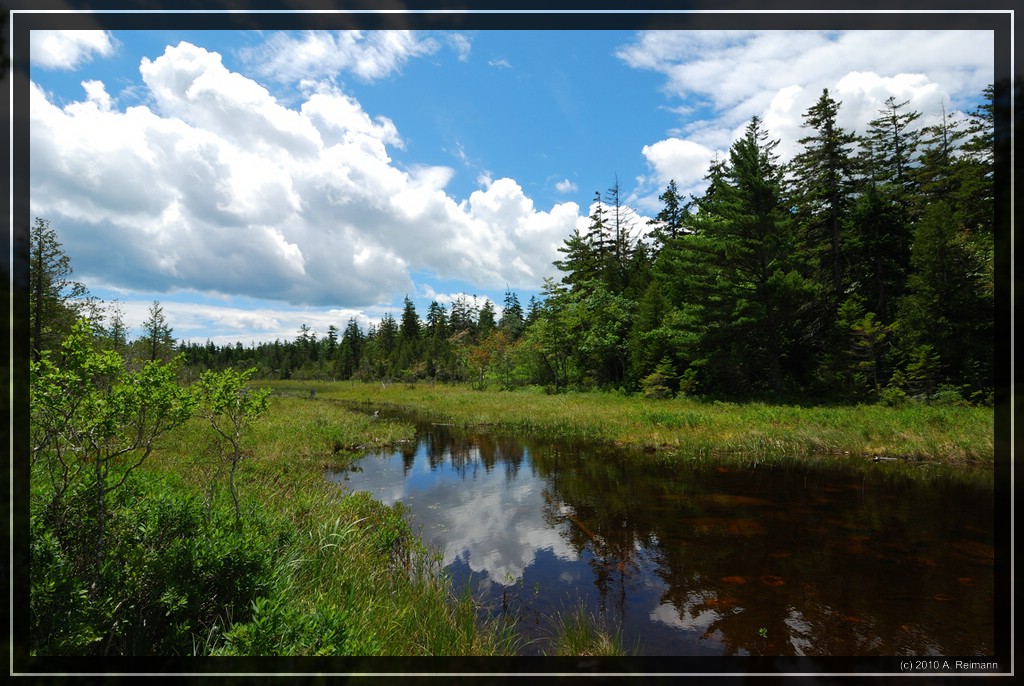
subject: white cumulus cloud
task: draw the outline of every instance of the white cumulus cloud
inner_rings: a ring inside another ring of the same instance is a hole
[[[276,33],[261,47],[243,51],[244,58],[256,66],[258,75],[282,82],[297,82],[301,79],[332,78],[339,73],[349,73],[364,81],[372,81],[387,77],[396,72],[411,58],[436,53],[440,48],[440,43],[428,35],[406,30],[370,31],[351,30],[334,32],[318,31],[307,31],[298,35],[287,33]],[[469,42],[463,37],[451,43],[459,55],[469,55]]]
[[[569,202],[541,212],[513,179],[484,180],[486,185],[459,204],[445,191],[454,171],[442,166],[398,167],[387,150],[402,146],[401,135],[389,118],[368,114],[356,100],[333,85],[312,88],[296,108],[283,105],[260,83],[226,68],[218,54],[184,42],[140,63],[140,72],[149,91],[148,104],[117,110],[100,81],[84,82],[84,100],[58,106],[34,83],[31,88],[31,211],[58,226],[66,251],[74,256],[76,274],[91,285],[156,293],[179,290],[247,297],[307,306],[371,307],[414,289],[411,272],[423,269],[443,279],[461,279],[484,288],[535,287],[557,257],[557,247],[576,223],[578,206]]]
[[[578,189],[577,185],[569,179],[565,179],[554,184],[556,189],[559,193],[569,193],[576,192]]]
[[[30,59],[32,64],[49,69],[57,69],[72,70],[96,56],[107,57],[114,53],[115,45],[108,32],[100,30],[32,30],[30,34]]]
[[[677,100],[686,119],[671,136],[645,146],[642,151],[653,173],[647,180],[647,206],[673,177],[682,190],[702,192],[702,178],[715,154],[724,155],[754,114],[761,117],[771,138],[781,141],[777,151],[784,162],[801,150],[798,141],[808,133],[802,126],[804,115],[828,88],[831,97],[841,103],[839,124],[849,131],[863,132],[890,96],[921,113],[920,127],[934,122],[943,110],[978,105],[984,88],[993,81],[993,35],[985,31],[727,31],[713,32],[653,31],[641,33],[615,54],[630,67],[662,73],[665,92]]]

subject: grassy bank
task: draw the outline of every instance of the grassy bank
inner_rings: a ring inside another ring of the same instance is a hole
[[[323,477],[326,469],[341,466],[371,450],[414,440],[414,425],[347,410],[345,403],[356,403],[366,410],[393,406],[425,414],[440,422],[571,440],[596,440],[639,449],[638,459],[768,462],[841,460],[869,465],[874,455],[897,459],[883,463],[915,473],[968,473],[990,477],[993,451],[992,409],[915,405],[893,408],[874,406],[808,408],[759,404],[708,403],[684,399],[654,401],[599,393],[552,396],[532,391],[480,391],[452,386],[293,382],[258,382],[274,391],[269,408],[244,439],[246,454],[234,479],[241,506],[237,514],[228,487],[228,467],[208,425],[197,416],[167,435],[128,486],[112,501],[105,545],[107,562],[94,579],[87,521],[95,517],[87,479],[59,502],[47,499],[47,474],[33,472],[32,642],[38,654],[335,655],[506,655],[519,651],[514,626],[502,617],[481,625],[473,598],[453,593],[436,556],[412,534],[400,506],[388,507],[364,494],[348,494]],[[554,629],[550,651],[581,655],[622,654],[614,635],[596,630],[583,615],[567,614]]]
[[[602,393],[577,393],[550,395],[537,391],[480,391],[457,386],[355,383],[269,382],[277,394],[306,394],[315,389],[318,397],[377,405],[392,405],[427,414],[441,421],[467,426],[488,425],[496,430],[535,433],[555,438],[604,441],[649,452],[668,460],[717,459],[751,461],[817,460],[828,457],[861,461],[881,457],[919,466],[992,467],[994,452],[993,410],[988,408],[912,403],[897,407],[870,405],[831,407],[804,407],[750,403],[705,402],[691,399],[653,400]]]
[[[394,421],[372,421],[368,415],[347,410],[340,404],[309,399],[308,389],[303,395],[272,396],[269,409],[244,439],[247,453],[234,479],[241,506],[239,519],[228,488],[227,463],[217,457],[218,447],[208,425],[197,416],[165,437],[152,456],[110,503],[105,546],[107,562],[95,580],[91,578],[93,494],[88,483],[56,502],[48,490],[50,478],[40,470],[33,471],[32,597],[31,650],[38,655],[122,655],[127,654],[252,656],[353,655],[364,656],[479,656],[516,654],[521,648],[512,617],[496,617],[481,623],[476,604],[468,594],[454,592],[441,566],[441,556],[425,548],[409,527],[400,505],[388,507],[364,493],[348,493],[323,477],[326,469],[344,465],[367,451],[413,439],[413,425]],[[559,651],[573,650],[592,655],[618,649],[604,632],[575,623],[572,647],[566,648],[558,627],[554,629]]]
[[[242,628],[213,643],[214,654],[481,655],[514,655],[517,641],[510,625],[479,625],[472,598],[454,595],[433,552],[425,549],[404,520],[401,506],[387,507],[363,493],[347,494],[324,478],[325,469],[343,466],[366,451],[412,439],[413,426],[397,422],[372,422],[368,416],[347,411],[337,404],[294,397],[274,397],[266,415],[254,427],[248,442],[251,453],[235,479],[242,498],[252,511],[281,520],[289,540],[277,560],[271,591],[254,606],[254,617]],[[149,468],[180,476],[189,491],[213,498],[223,508],[231,507],[221,466],[209,457],[214,452],[206,425],[195,419],[164,446],[163,458]]]

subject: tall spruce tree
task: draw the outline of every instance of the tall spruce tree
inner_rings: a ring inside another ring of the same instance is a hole
[[[29,292],[30,346],[32,359],[38,361],[42,350],[58,350],[62,341],[70,332],[82,310],[81,303],[87,292],[85,286],[71,279],[72,271],[71,262],[49,221],[38,217],[35,224],[30,228],[29,263]]]
[[[173,331],[166,319],[159,301],[154,300],[148,311],[149,315],[143,325],[143,334],[139,341],[144,358],[151,361],[169,361],[174,353],[174,344]]]
[[[992,143],[986,123],[986,105],[982,105],[970,120],[971,128],[963,132],[945,111],[938,123],[924,130],[919,165],[915,171],[918,181],[917,220],[914,230],[906,294],[899,307],[901,352],[910,365],[921,357],[920,351],[927,348],[934,363],[932,372],[937,380],[983,395],[993,385],[994,279],[991,226],[992,190],[987,143]]]
[[[967,200],[959,203],[963,209],[963,224],[971,229],[978,237],[987,236],[991,241],[994,224],[995,114],[993,85],[988,85],[983,92],[983,102],[973,111],[968,114],[967,137],[961,149],[959,172],[961,177],[958,191]]]
[[[791,167],[795,178],[796,198],[799,210],[798,217],[805,235],[804,241],[813,259],[821,265],[822,280],[829,284],[833,308],[845,289],[845,261],[843,253],[843,225],[849,203],[854,173],[852,150],[856,137],[842,129],[837,122],[840,103],[831,98],[826,88],[817,102],[805,112],[803,126],[815,132],[799,140],[804,149],[794,157]]]
[[[516,340],[521,336],[525,323],[524,313],[517,294],[509,289],[505,291],[503,303],[503,310],[498,324],[499,328],[507,334],[512,341]]]
[[[885,100],[885,106],[879,110],[879,117],[869,122],[867,134],[861,138],[862,152],[860,159],[862,170],[866,172],[869,183],[886,187],[893,198],[903,206],[908,206],[915,187],[915,177],[912,170],[915,163],[922,132],[914,123],[921,117],[921,112],[904,110],[910,101],[896,102],[894,95]]]
[[[905,357],[910,360],[923,345],[933,351],[941,380],[952,385],[968,384],[972,391],[981,392],[992,388],[993,323],[994,317],[991,282],[988,277],[987,255],[976,247],[969,235],[956,221],[956,216],[947,201],[937,200],[926,207],[915,232],[907,294],[900,303],[899,318],[901,323],[900,336]]]
[[[479,311],[477,326],[477,339],[482,340],[488,336],[497,326],[495,305],[488,299],[486,299]]]
[[[350,318],[342,334],[335,365],[335,374],[343,378],[351,378],[361,367],[365,336],[354,318]]]
[[[654,240],[654,246],[653,250],[655,257],[666,244],[677,239],[683,235],[686,222],[687,204],[679,194],[676,182],[673,178],[667,185],[665,190],[659,197],[663,204],[662,210],[653,218],[647,222],[652,227],[651,236]]]
[[[783,191],[783,170],[774,151],[779,141],[770,141],[759,117],[754,116],[742,137],[731,146],[728,159],[711,167],[708,192],[696,201],[695,232],[686,238],[688,249],[683,253],[689,302],[682,304],[697,342],[693,362],[700,368],[707,388],[736,393],[783,392],[783,361],[793,336],[797,315],[810,296],[810,287],[798,266],[793,223]]]
[[[613,184],[607,191],[604,198],[608,208],[607,231],[610,243],[605,255],[604,282],[613,293],[621,293],[629,286],[630,266],[633,257],[634,243],[632,234],[634,229],[630,210],[625,203],[621,186],[616,174]]]

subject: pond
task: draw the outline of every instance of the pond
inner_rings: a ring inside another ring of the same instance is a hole
[[[800,467],[737,467],[684,461],[668,464],[612,447],[503,436],[417,421],[417,440],[392,452],[366,455],[348,469],[328,472],[328,478],[353,491],[367,491],[388,505],[401,501],[422,540],[441,550],[456,592],[469,586],[486,614],[516,617],[527,655],[546,651],[555,615],[566,616],[582,603],[596,620],[619,634],[630,654],[703,656],[712,655],[990,655],[994,650],[994,522],[992,489],[940,480],[914,480],[895,474],[884,462],[867,472],[830,460]]]

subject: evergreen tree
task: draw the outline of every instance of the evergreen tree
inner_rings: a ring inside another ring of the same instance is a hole
[[[557,250],[565,254],[565,258],[554,262],[555,267],[566,273],[560,281],[572,288],[578,288],[581,284],[597,280],[601,274],[601,261],[591,237],[597,232],[603,231],[603,226],[592,223],[589,233],[585,236],[575,228],[571,234]]]
[[[632,328],[629,335],[629,371],[627,380],[630,386],[634,387],[645,377],[654,372],[656,366],[666,359],[674,361],[676,352],[663,334],[662,325],[672,308],[663,282],[655,276],[637,305]]]
[[[683,305],[698,343],[693,362],[703,369],[708,387],[745,393],[769,390],[779,394],[783,389],[783,361],[795,332],[796,316],[810,297],[810,287],[801,272],[794,249],[795,237],[788,202],[783,193],[783,172],[774,151],[779,141],[769,141],[759,118],[753,117],[744,134],[731,148],[727,162],[712,167],[708,194],[698,200],[694,234],[687,237],[687,249],[683,253],[686,266],[686,286],[692,298]]]
[[[587,244],[596,257],[596,267],[599,274],[606,265],[608,257],[613,250],[613,243],[604,207],[604,202],[600,192],[595,191],[595,196],[592,204],[593,208],[592,213],[589,217],[590,221],[586,237]]]
[[[139,341],[144,359],[152,361],[169,361],[173,354],[175,340],[172,335],[173,331],[167,322],[159,301],[154,300],[148,311],[149,315],[143,326],[143,334]]]
[[[863,194],[856,198],[850,210],[850,224],[852,231],[849,253],[852,272],[858,276],[853,291],[863,296],[870,310],[874,311],[884,322],[891,322],[895,319],[894,303],[904,292],[909,265],[911,236],[908,230],[910,220],[907,210],[882,189],[869,185]]]
[[[81,313],[81,301],[87,294],[87,290],[81,283],[71,280],[72,269],[69,256],[65,253],[55,231],[47,220],[39,218],[30,229],[29,286],[30,341],[32,360],[39,361],[41,350],[58,350],[62,341],[70,332],[72,326]]]
[[[489,299],[485,299],[484,305],[480,308],[477,326],[477,339],[483,341],[496,327],[496,313],[494,304]]]
[[[653,227],[651,235],[654,240],[654,251],[655,257],[666,244],[679,238],[684,234],[686,223],[687,205],[680,196],[674,179],[669,181],[665,191],[658,197],[663,203],[663,209],[652,219],[647,223]]]
[[[944,381],[956,385],[966,380],[978,393],[992,388],[993,320],[992,282],[988,279],[988,255],[978,250],[966,231],[955,223],[956,219],[947,202],[936,200],[926,208],[915,232],[911,263],[913,270],[908,279],[908,293],[900,304],[901,339],[908,358],[922,344],[929,347]]]
[[[885,107],[879,110],[880,116],[870,122],[867,133],[861,140],[863,151],[861,157],[862,168],[867,172],[868,182],[873,185],[886,187],[898,203],[907,207],[915,186],[912,168],[916,161],[922,131],[912,125],[922,116],[918,111],[902,111],[910,101],[897,103],[893,95],[885,101]]]
[[[805,113],[803,126],[813,130],[814,134],[798,140],[805,150],[796,155],[792,163],[799,209],[798,216],[806,235],[805,242],[813,259],[821,264],[824,280],[830,284],[832,300],[838,299],[845,290],[842,226],[848,207],[854,173],[851,149],[856,139],[853,134],[845,132],[836,122],[840,104],[831,98],[826,88],[816,104]]]
[[[941,119],[937,124],[924,128],[920,140],[921,152],[918,166],[913,170],[918,190],[915,196],[915,216],[921,216],[924,207],[936,200],[947,200],[956,192],[959,181],[956,171],[960,158],[958,154],[959,145],[966,133],[959,128],[958,123],[947,114],[943,108]]]
[[[449,342],[450,330],[446,308],[435,300],[431,302],[427,314],[424,334],[425,338],[425,353],[427,365],[427,373],[433,378],[445,377],[452,367],[453,363]]]
[[[398,324],[391,313],[385,313],[382,318],[380,324],[377,329],[377,339],[380,343],[381,349],[383,356],[387,357],[395,350],[399,334],[399,328]]]
[[[542,301],[532,294],[528,304],[525,323],[527,328],[537,320],[542,308]]]
[[[862,399],[866,396],[878,397],[884,383],[889,377],[886,364],[890,349],[892,335],[897,328],[896,324],[887,325],[878,320],[874,312],[865,311],[863,298],[854,295],[844,301],[839,308],[837,326],[843,337],[841,347],[838,351],[843,371],[839,376],[845,381],[844,395],[853,399]]]
[[[123,311],[118,303],[115,302],[111,307],[110,320],[110,326],[108,327],[109,337],[114,350],[120,354],[123,354],[127,347],[127,329],[123,317]]]
[[[448,321],[447,312],[444,306],[440,304],[435,300],[430,303],[426,320],[426,327],[425,332],[428,339],[444,339],[449,335],[448,328]]]
[[[354,318],[350,318],[343,333],[339,347],[335,369],[335,373],[342,378],[352,378],[360,368],[365,340],[363,333]]]
[[[406,296],[404,300],[403,311],[399,328],[399,342],[394,365],[396,371],[406,372],[406,376],[418,376],[418,359],[421,353],[421,322],[413,302]]]
[[[993,86],[989,84],[983,92],[984,102],[974,111],[969,113],[965,141],[961,148],[959,162],[956,172],[959,178],[956,192],[956,199],[961,225],[970,230],[978,241],[990,249],[993,244],[993,230],[995,218],[994,207],[995,130],[994,119]]]
[[[333,324],[328,326],[326,338],[324,340],[324,346],[325,358],[330,361],[334,361],[337,351],[339,329]]]
[[[543,286],[543,299],[531,298],[530,323],[523,337],[524,349],[531,365],[533,382],[553,385],[555,391],[567,388],[574,373],[573,357],[576,353],[576,346],[572,336],[569,313],[571,308],[570,299],[571,293],[567,286],[546,277]]]
[[[503,305],[503,311],[498,325],[500,329],[508,335],[511,340],[516,340],[521,336],[525,323],[524,313],[518,297],[516,293],[510,290],[505,291]]]
[[[452,336],[460,335],[472,337],[475,335],[476,326],[478,319],[478,311],[475,304],[471,304],[467,298],[463,295],[459,295],[452,304],[449,316],[449,325]]]
[[[403,310],[400,327],[400,335],[403,340],[408,341],[417,341],[421,335],[420,324],[420,319],[413,302],[406,296],[404,299]]]
[[[624,203],[621,186],[616,175],[612,186],[608,189],[605,198],[608,208],[608,233],[610,237],[610,247],[605,258],[604,283],[615,293],[621,293],[629,286],[630,264],[633,257],[634,243],[632,235],[634,227],[629,217],[631,211]]]

